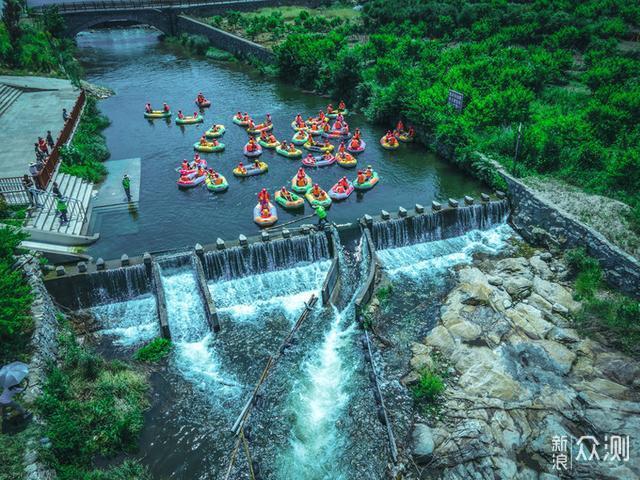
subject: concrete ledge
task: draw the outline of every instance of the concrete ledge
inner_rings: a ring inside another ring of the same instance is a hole
[[[363,236],[368,248],[369,256],[369,271],[364,284],[358,294],[355,301],[355,311],[356,321],[361,321],[364,307],[371,299],[374,293],[379,266],[380,265],[375,252],[375,247],[372,239],[370,230],[367,228],[362,228]]]
[[[159,321],[161,334],[163,338],[167,339],[171,338],[168,321],[168,316],[166,302],[166,298],[160,275],[160,271],[157,262],[153,261],[152,264],[152,287],[156,301],[157,312]]]
[[[210,328],[215,332],[220,332],[220,327],[219,320],[216,308],[212,296],[208,287],[203,265],[198,255],[197,254],[192,257],[194,269],[196,274],[196,278],[205,309],[205,311]]]

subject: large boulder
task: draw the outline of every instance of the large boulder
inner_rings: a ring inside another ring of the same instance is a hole
[[[533,291],[553,305],[558,304],[564,307],[571,313],[576,313],[580,308],[580,303],[575,301],[569,291],[559,284],[550,282],[539,277],[535,277],[533,280]]]
[[[555,326],[544,319],[542,313],[536,308],[528,304],[518,303],[513,308],[506,311],[506,316],[514,323],[515,327],[525,333],[525,335],[532,339],[537,340],[545,338],[548,332]]]
[[[430,462],[435,446],[434,439],[430,427],[424,424],[415,424],[412,434],[412,446],[414,459],[418,464]]]
[[[530,269],[528,261],[522,257],[519,258],[509,258],[498,261],[493,274],[503,278],[503,288],[515,299],[519,299],[526,298],[531,292],[532,286],[533,274]]]

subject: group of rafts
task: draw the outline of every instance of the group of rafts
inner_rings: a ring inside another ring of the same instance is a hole
[[[342,101],[337,110],[330,103],[326,112],[320,111],[318,116],[304,120],[299,113],[290,125],[295,132],[290,142],[277,140],[272,131],[274,127],[269,113],[264,122],[258,124],[246,113],[239,112],[232,117],[234,123],[245,128],[250,137],[243,149],[244,156],[254,159],[252,164],[245,165],[241,161],[233,171],[236,177],[247,177],[268,172],[268,165],[258,159],[264,149],[275,149],[276,153],[291,159],[302,158],[301,162],[305,167],[318,168],[337,164],[344,168],[353,168],[358,164],[355,155],[364,152],[366,145],[358,128],[352,133],[344,117],[349,113]],[[291,181],[291,192],[284,186],[274,193],[275,202],[285,209],[297,209],[303,207],[305,198],[313,208],[331,206],[332,200],[342,200],[348,198],[354,190],[364,191],[373,188],[379,182],[379,175],[370,166],[363,170],[359,170],[356,178],[352,182],[344,176],[327,192],[312,182],[311,178],[301,167]],[[226,146],[217,139],[225,134],[225,125],[213,124],[194,145],[195,155],[191,163],[184,160],[179,168],[180,176],[177,182],[178,188],[191,188],[203,183],[209,191],[220,192],[227,190],[229,185],[225,177],[207,166],[206,160],[200,157],[199,152],[221,152]],[[273,225],[278,220],[276,207],[271,202],[268,194],[264,188],[259,195],[259,202],[254,209],[254,221],[261,226]],[[408,142],[413,141],[414,133],[412,128],[406,131],[400,121],[395,131],[386,133],[380,140],[381,147],[391,150],[398,148],[399,141]],[[149,103],[145,107],[145,118],[168,118],[171,114],[168,104],[163,104],[163,110],[153,110]],[[180,110],[175,122],[181,125],[203,123],[203,116],[195,111],[192,117],[184,116]],[[202,109],[212,104],[199,93],[195,103]],[[330,139],[341,141],[336,154]],[[302,147],[310,152],[303,158],[302,150],[295,147]]]

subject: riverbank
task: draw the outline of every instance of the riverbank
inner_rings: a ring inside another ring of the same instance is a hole
[[[612,347],[609,336],[591,331],[591,338],[585,337],[580,319],[589,303],[573,300],[586,280],[579,275],[574,284],[571,267],[560,256],[520,244],[496,257],[476,256],[473,264],[459,268],[451,289],[446,295],[432,328],[423,340],[410,343],[410,363],[385,365],[385,376],[388,381],[385,396],[393,393],[403,399],[389,402],[400,436],[408,478],[430,478],[436,474],[445,479],[466,479],[478,472],[505,478],[530,478],[541,472],[554,473],[554,437],[565,437],[573,451],[572,475],[603,477],[634,478],[640,471],[640,461],[632,455],[628,462],[577,462],[577,437],[591,435],[601,442],[598,450],[602,459],[610,435],[629,436],[632,446],[640,426],[640,362]],[[396,343],[398,338],[386,337],[388,317],[383,308],[378,307],[373,323],[386,342],[377,342],[384,358],[390,342]],[[402,389],[393,388],[395,375],[402,376]]]

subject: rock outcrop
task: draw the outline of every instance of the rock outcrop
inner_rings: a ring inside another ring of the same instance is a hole
[[[458,284],[448,295],[441,309],[440,319],[421,344],[413,344],[412,371],[402,380],[406,385],[416,380],[421,370],[430,366],[435,353],[447,360],[451,372],[438,419],[424,417],[417,413],[412,437],[414,461],[427,467],[425,478],[463,479],[476,478],[533,479],[554,478],[560,473],[552,468],[554,456],[553,438],[565,436],[573,450],[572,468],[561,476],[572,478],[640,478],[640,458],[637,449],[640,432],[640,366],[638,362],[595,341],[581,337],[573,326],[572,316],[580,307],[567,287],[559,283],[557,272],[562,269],[547,253],[529,258],[509,258],[463,267],[458,273]],[[630,436],[631,454],[628,461],[603,461],[606,441],[612,435]],[[598,451],[601,461],[576,461],[578,437],[589,435],[601,441]]]

